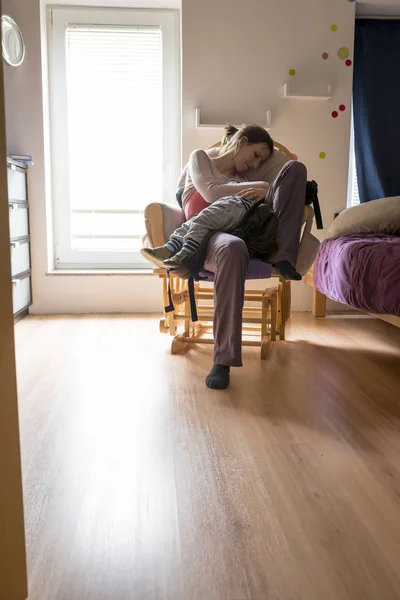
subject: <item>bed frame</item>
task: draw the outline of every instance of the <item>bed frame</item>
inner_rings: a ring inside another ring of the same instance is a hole
[[[316,289],[314,284],[313,265],[304,278],[304,282],[308,285],[313,288],[312,313],[314,317],[326,317],[326,303],[327,297]],[[374,317],[380,319],[397,327],[400,327],[400,317],[392,315],[382,314],[375,314],[369,313]]]

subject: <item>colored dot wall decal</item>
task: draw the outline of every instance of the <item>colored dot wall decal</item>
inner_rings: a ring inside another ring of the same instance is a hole
[[[320,152],[319,155],[320,158],[323,159],[326,157],[326,153],[324,152]]]
[[[289,71],[289,75],[291,76],[295,76],[296,72],[295,69],[290,69]]]
[[[326,52],[325,51],[322,55],[322,57],[325,61],[326,60],[329,58],[329,54]]]
[[[342,60],[344,60],[348,58],[349,56],[349,50],[347,47],[343,47],[338,50],[338,57]]]
[[[337,111],[333,111],[332,113],[332,117],[335,118],[339,117],[338,116],[338,112]]]
[[[336,32],[338,28],[339,27],[335,24],[332,24],[331,26],[331,30],[332,32]]]
[[[349,59],[345,61],[346,66],[350,67],[352,65],[352,61]]]
[[[339,107],[339,110],[343,112],[343,110],[344,112],[346,108],[345,105],[341,104]]]

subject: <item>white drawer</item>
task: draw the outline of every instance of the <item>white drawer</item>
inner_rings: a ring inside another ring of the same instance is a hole
[[[31,296],[30,277],[28,276],[21,279],[13,279],[13,309],[14,315],[23,309],[29,306],[31,302]]]
[[[7,165],[8,183],[8,197],[11,202],[16,200],[23,201],[27,201],[27,192],[26,175],[25,171],[19,169],[13,165]]]
[[[9,215],[10,237],[11,239],[19,237],[23,237],[29,235],[28,214],[28,210],[27,206],[23,206],[16,204],[9,204]]]
[[[11,242],[11,261],[12,275],[13,277],[30,269],[30,254],[29,250],[30,246],[28,240],[24,241]]]

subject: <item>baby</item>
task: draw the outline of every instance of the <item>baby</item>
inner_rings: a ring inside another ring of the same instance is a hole
[[[256,202],[260,201],[260,190],[255,190],[252,198],[250,190],[246,191],[246,197],[238,196],[230,196],[217,200],[191,219],[183,223],[171,236],[168,242],[164,245],[153,249],[144,247],[141,251],[143,256],[157,266],[175,270],[182,265],[182,260],[196,251],[207,235],[219,231],[229,233],[235,230],[242,221],[245,215]],[[233,179],[228,183],[239,183]],[[268,190],[264,189],[264,197]]]

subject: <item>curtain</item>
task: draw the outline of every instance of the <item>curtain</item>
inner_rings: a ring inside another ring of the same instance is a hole
[[[400,195],[400,20],[356,19],[353,86],[353,109],[356,163],[360,201],[365,202],[383,197]]]

